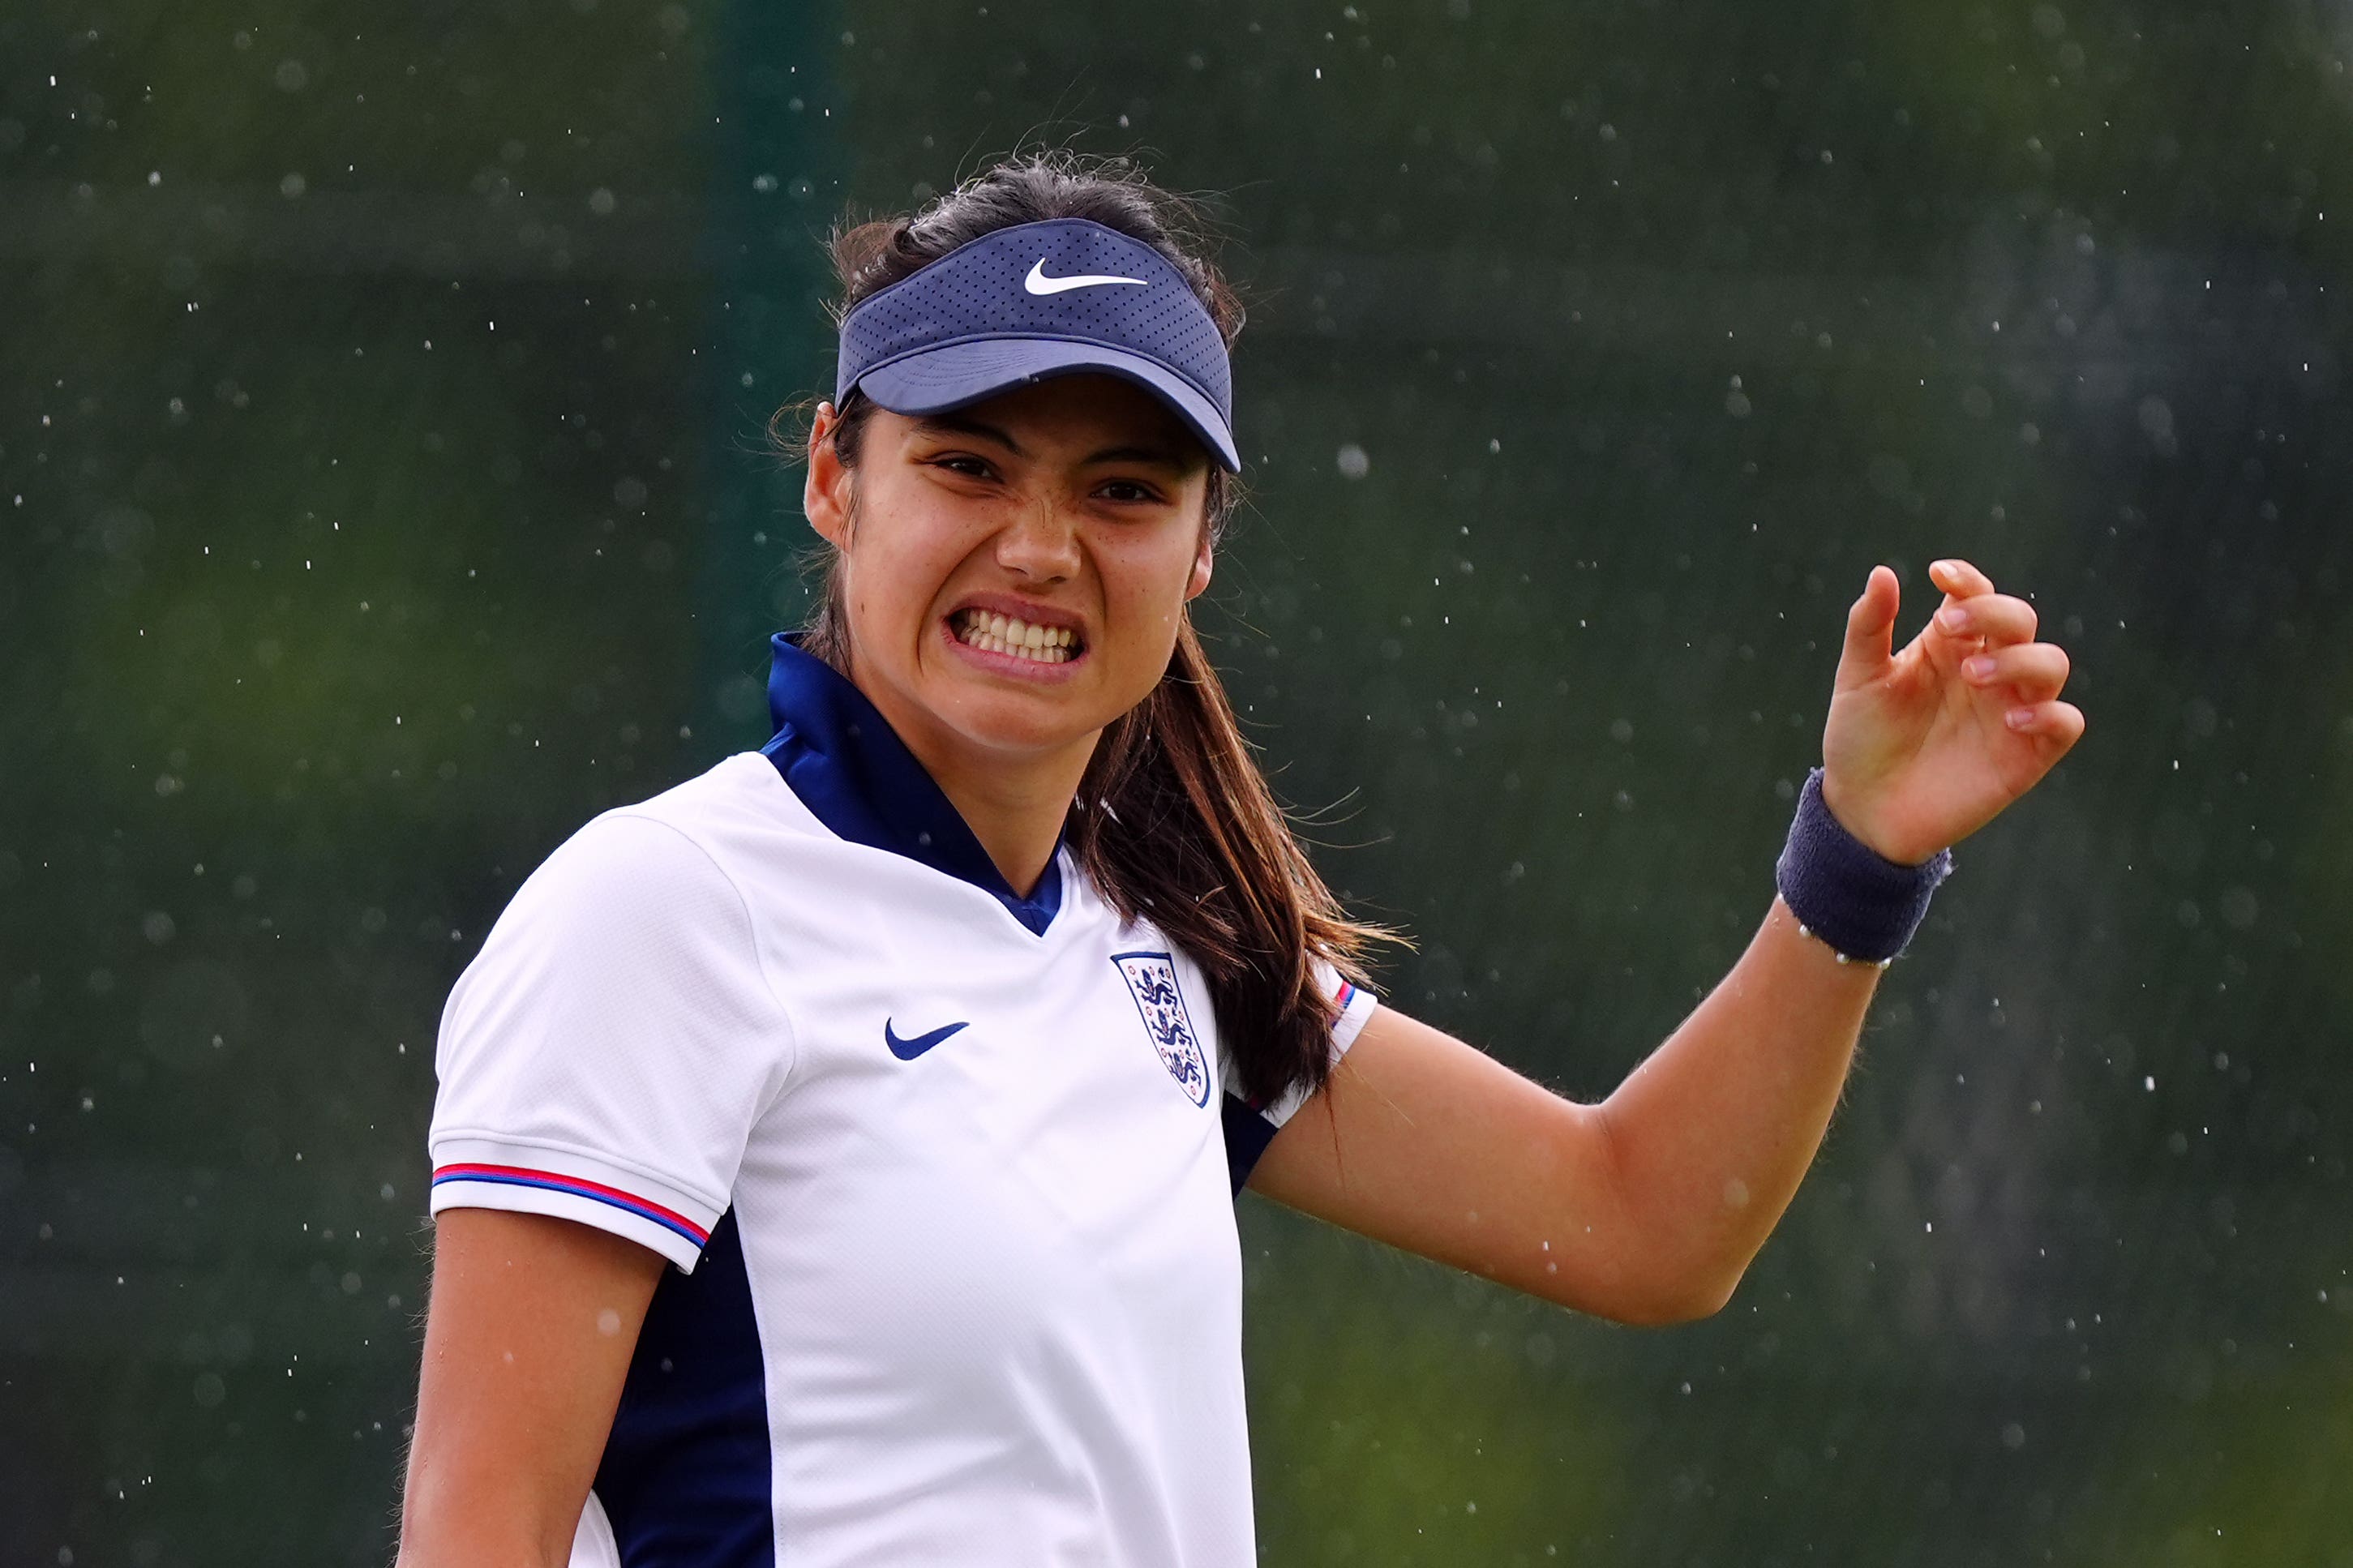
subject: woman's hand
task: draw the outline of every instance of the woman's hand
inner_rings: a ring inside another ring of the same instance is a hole
[[[1889,860],[1915,865],[1972,833],[2031,788],[2073,745],[2086,727],[2082,710],[2056,698],[2070,670],[2067,656],[2057,645],[2035,641],[2037,612],[2023,599],[1997,593],[1989,578],[1965,561],[1941,560],[1930,564],[1930,579],[1947,595],[1936,616],[1901,652],[1890,653],[1901,591],[1893,570],[1876,565],[1851,612],[1824,735],[1824,802],[1847,830]]]

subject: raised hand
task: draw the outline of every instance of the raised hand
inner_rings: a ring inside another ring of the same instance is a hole
[[[1946,598],[1929,622],[1901,652],[1890,652],[1901,591],[1894,571],[1875,565],[1851,612],[1824,735],[1823,801],[1847,830],[1889,860],[1915,865],[1975,831],[2038,783],[2084,731],[2084,714],[2057,696],[2069,672],[2068,656],[2057,645],[2036,641],[2037,615],[2026,600],[1996,592],[1990,580],[1966,561],[1940,559],[1928,573]]]

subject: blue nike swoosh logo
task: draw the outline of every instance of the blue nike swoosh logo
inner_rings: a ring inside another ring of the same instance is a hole
[[[885,1032],[886,1043],[892,1055],[902,1061],[912,1061],[928,1050],[968,1026],[968,1021],[954,1023],[911,1038],[902,1038],[895,1034],[891,1021],[886,1018]]]

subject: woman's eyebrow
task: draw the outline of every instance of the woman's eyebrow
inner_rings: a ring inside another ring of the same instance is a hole
[[[1181,474],[1207,463],[1206,455],[1170,447],[1127,444],[1101,449],[1083,458],[1082,466],[1118,463],[1141,464]],[[913,427],[920,434],[934,437],[955,436],[982,439],[998,445],[1015,457],[1026,458],[1031,455],[1008,430],[950,410],[921,418]]]
[[[1029,455],[1010,434],[1000,428],[951,411],[924,417],[913,427],[919,433],[932,435],[956,435],[980,438],[997,444],[1018,458]]]
[[[1155,447],[1121,446],[1103,449],[1091,454],[1083,461],[1083,466],[1109,463],[1131,463],[1150,466],[1181,473],[1206,463],[1206,455],[1198,458],[1181,450]]]

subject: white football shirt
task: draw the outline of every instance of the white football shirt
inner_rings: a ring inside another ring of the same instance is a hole
[[[597,816],[527,879],[449,995],[438,1044],[431,1209],[474,1205],[554,1215],[628,1237],[671,1259],[646,1319],[572,1559],[586,1564],[1113,1564],[1127,1568],[1240,1568],[1255,1561],[1240,1353],[1240,1266],[1231,1197],[1298,1098],[1257,1110],[1233,1093],[1202,973],[1149,924],[1122,922],[1064,852],[1027,900],[1008,887],[942,794],[850,683],[779,637],[770,689],[777,738],[652,799]],[[1345,1051],[1376,1002],[1333,976],[1343,1005],[1333,1049]]]

